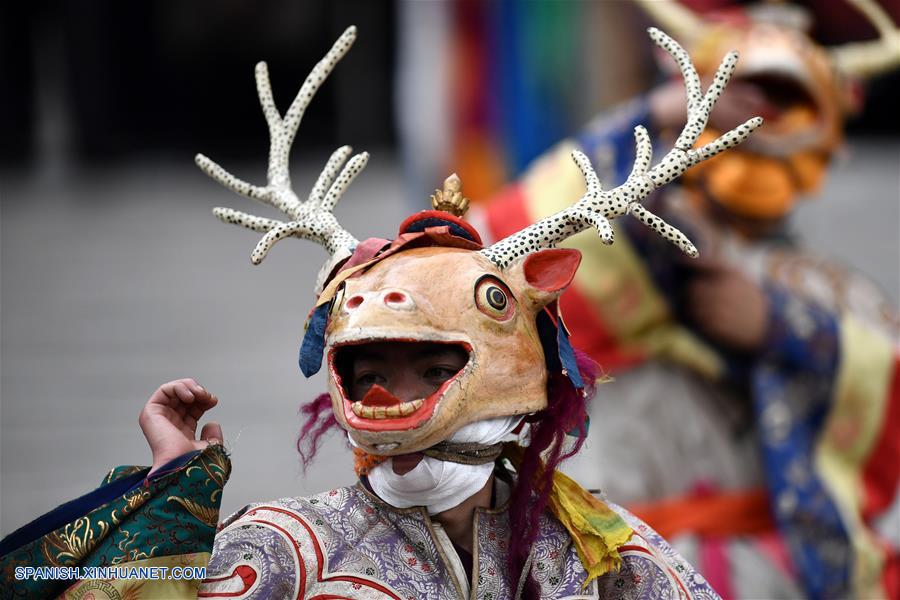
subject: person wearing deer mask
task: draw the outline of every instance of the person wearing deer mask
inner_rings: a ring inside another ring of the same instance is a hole
[[[689,39],[702,77],[710,77],[714,68],[708,61],[723,46],[738,48],[742,60],[700,140],[731,127],[740,114],[761,114],[767,123],[744,145],[687,171],[679,188],[668,187],[645,204],[690,235],[703,256],[689,262],[627,221],[617,222],[617,243],[610,249],[584,234],[566,242],[586,257],[561,305],[575,343],[617,379],[602,387],[592,405],[594,428],[585,448],[565,469],[579,481],[627,505],[675,543],[724,597],[898,597],[900,586],[896,523],[887,516],[897,509],[900,474],[900,373],[896,340],[900,319],[882,292],[865,277],[810,253],[791,239],[787,225],[793,206],[818,188],[841,141],[851,75],[869,75],[900,64],[899,31],[875,2],[853,2],[872,20],[883,39],[826,50],[802,31],[808,15],[784,3],[743,10],[716,24],[674,2],[652,1],[641,3],[655,19]],[[618,182],[627,176],[631,152],[628,141],[633,125],[650,122],[654,138],[666,138],[682,117],[675,108],[685,92],[671,84],[665,84],[610,115],[601,116],[580,134],[544,155],[517,181],[491,200],[473,221],[496,239],[558,209],[560,200],[583,185],[564,159],[575,148],[593,158],[603,179]]]
[[[651,168],[651,143],[642,128],[636,131],[637,159],[629,182],[604,192],[587,157],[573,153],[588,190],[573,205],[490,246],[460,216],[466,204],[455,177],[433,199],[436,209],[415,214],[401,224],[397,238],[358,240],[340,226],[331,210],[369,158],[343,146],[332,155],[305,203],[291,190],[287,167],[290,147],[307,103],[357,35],[350,27],[314,69],[283,118],[275,107],[264,62],[257,66],[257,87],[271,136],[268,184],[261,188],[239,180],[201,154],[196,161],[205,172],[230,189],[278,208],[290,217],[285,223],[227,208],[214,209],[221,220],[266,233],[250,257],[258,264],[277,241],[294,236],[319,242],[330,255],[317,284],[317,299],[301,346],[300,368],[307,377],[326,366],[329,391],[302,408],[308,419],[301,432],[307,463],[324,431],[340,425],[354,448],[359,484],[307,498],[289,498],[247,506],[217,526],[219,501],[230,470],[219,425],[207,422],[196,440],[197,424],[219,399],[192,379],[168,382],[150,396],[139,421],[153,453],[153,467],[113,470],[102,487],[11,534],[1,544],[4,595],[46,597],[66,591],[66,597],[341,598],[480,598],[717,597],[714,591],[656,533],[626,511],[593,496],[556,470],[561,461],[577,452],[586,433],[586,403],[597,375],[594,364],[571,347],[556,302],[579,268],[580,252],[554,246],[577,232],[592,229],[609,244],[613,241],[609,220],[628,213],[687,254],[697,255],[689,238],[641,206],[639,201],[693,165],[745,140],[762,122],[756,117],[696,149],[692,149],[738,58],[728,53],[713,85],[705,95],[687,54],[670,38],[654,28],[650,37],[679,61],[690,95],[687,124],[675,147]],[[205,578],[131,580],[140,568],[181,569],[206,565]],[[25,569],[36,565],[85,568],[75,582],[50,580]]]

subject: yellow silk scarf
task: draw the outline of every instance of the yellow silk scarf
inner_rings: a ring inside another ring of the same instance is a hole
[[[586,587],[593,579],[620,568],[622,560],[618,549],[632,537],[633,531],[619,514],[563,473],[554,471],[548,506],[550,511],[568,531],[578,553],[579,558],[588,574],[584,584]],[[525,450],[516,443],[509,443],[504,446],[502,457],[510,460],[514,467],[519,468]]]

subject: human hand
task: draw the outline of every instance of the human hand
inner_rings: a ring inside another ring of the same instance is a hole
[[[687,313],[701,332],[717,343],[735,351],[754,352],[760,350],[764,342],[769,322],[769,306],[767,297],[758,285],[737,269],[717,259],[699,260],[693,265],[697,271],[687,286]]]
[[[139,415],[139,424],[150,446],[153,458],[152,473],[168,462],[191,451],[204,449],[211,444],[223,443],[223,436],[221,428],[216,422],[209,422],[203,426],[199,440],[195,439],[198,422],[204,413],[218,403],[217,397],[198,384],[194,379],[187,378],[168,382],[159,387],[151,396]]]

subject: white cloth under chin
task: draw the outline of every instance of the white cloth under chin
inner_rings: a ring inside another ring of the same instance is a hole
[[[457,506],[483,488],[494,470],[493,462],[481,465],[469,465],[439,460],[426,456],[410,471],[402,475],[395,474],[391,458],[369,471],[368,480],[374,492],[384,501],[398,508],[408,508],[414,506],[425,506],[430,514],[436,514]],[[490,445],[506,440],[521,421],[521,416],[495,418],[468,424],[451,436],[447,441],[461,443],[472,442]]]

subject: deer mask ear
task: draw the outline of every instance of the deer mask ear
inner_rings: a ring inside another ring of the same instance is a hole
[[[527,298],[534,308],[540,308],[555,300],[572,281],[581,262],[581,254],[578,250],[557,248],[539,251],[528,255],[521,261],[510,266],[507,272],[517,279],[521,278],[522,287]]]

